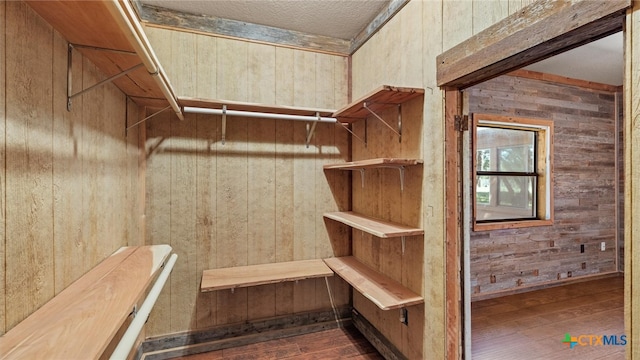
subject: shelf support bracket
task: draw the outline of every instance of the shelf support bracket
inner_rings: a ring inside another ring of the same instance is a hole
[[[398,169],[400,174],[400,187],[402,193],[404,189],[404,178],[405,170],[404,166],[400,166]]]
[[[399,108],[398,115],[398,129],[397,131],[376,113],[368,106],[367,102],[363,102],[363,108],[365,109],[381,122],[399,137],[399,142],[401,142],[402,136],[401,137],[402,125],[402,121],[400,107],[399,105],[398,110]]]
[[[126,127],[126,130],[129,130],[134,127],[140,124],[157,115],[171,108],[170,104],[169,106],[166,107],[158,111],[131,125]]]
[[[402,256],[403,255],[405,254],[406,242],[406,238],[407,237],[403,236],[401,238]]]
[[[221,135],[221,141],[222,145],[224,145],[226,141],[226,123],[227,117],[226,119],[227,106],[225,105],[224,104],[222,108],[222,112]]]
[[[366,140],[364,140],[353,132],[349,127],[342,123],[338,121],[338,124],[344,129],[348,132],[354,137],[356,138],[364,144],[366,148],[367,143]]]
[[[359,173],[360,171],[361,183],[361,187],[364,188],[365,186],[365,169],[358,169]]]
[[[321,121],[321,117],[319,112],[316,112],[317,121],[313,121],[311,126],[308,122],[306,125],[307,135],[305,145],[306,143],[306,148],[309,148],[310,142],[312,137],[313,137],[316,127],[317,123]]]
[[[74,45],[69,42],[68,46],[67,79],[67,110],[71,112],[72,99],[102,85],[112,82],[117,79],[145,65],[140,63],[123,71],[119,73],[109,77],[87,88],[77,92],[73,94],[72,85],[72,61],[73,51]],[[94,48],[94,50],[109,51],[114,51],[110,49]]]

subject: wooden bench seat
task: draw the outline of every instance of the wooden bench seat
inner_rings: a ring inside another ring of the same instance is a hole
[[[330,258],[324,260],[327,265],[339,276],[351,285],[356,290],[383,310],[395,309],[423,303],[424,299],[420,296],[396,281],[372,269],[361,263],[353,256]]]
[[[46,303],[40,308],[1,337],[0,359],[96,359],[101,357],[125,322],[136,304],[140,302],[172,250],[169,245],[155,245],[153,246],[125,247],[118,250]]]
[[[320,259],[314,259],[310,260],[305,260],[233,267],[207,270],[203,271],[203,275],[201,283],[201,291],[204,292],[227,289],[256,286],[261,285],[315,278],[333,276],[333,271]]]

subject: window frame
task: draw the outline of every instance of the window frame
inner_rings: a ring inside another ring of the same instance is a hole
[[[553,225],[553,120],[496,115],[490,114],[478,113],[472,115],[471,147],[472,161],[472,187],[471,191],[472,197],[472,219],[474,231],[479,231]],[[535,218],[495,220],[488,222],[477,222],[476,184],[478,179],[477,162],[477,151],[483,149],[478,149],[477,127],[491,127],[505,129],[536,131],[536,151],[534,155],[537,161],[536,167],[536,214]]]

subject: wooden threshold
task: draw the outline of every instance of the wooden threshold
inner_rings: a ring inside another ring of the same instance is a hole
[[[141,300],[172,250],[169,245],[153,245],[155,246],[124,247],[106,259],[46,303],[39,309],[17,325],[3,336],[0,351],[0,359],[71,359],[100,358],[130,315],[134,306]]]
[[[320,259],[314,259],[310,260],[305,260],[275,263],[244,266],[204,270],[201,285],[201,292],[206,292],[220,290],[254,286],[323,277],[333,276],[333,271]]]
[[[407,226],[362,215],[354,212],[349,211],[347,212],[335,212],[325,213],[324,217],[337,221],[349,226],[381,238],[389,238],[405,236],[423,235],[425,230],[408,226]]]
[[[400,167],[417,165],[423,163],[423,160],[419,159],[411,159],[389,158],[375,158],[377,159],[372,159],[357,161],[334,164],[329,164],[322,166],[326,170],[331,170],[335,169],[344,170],[357,170],[379,168]]]
[[[419,88],[399,87],[384,85],[337,111],[333,115],[339,121],[345,123],[352,123],[365,118],[371,114],[367,108],[375,112],[380,112],[403,103],[424,94],[424,89]]]
[[[420,296],[396,281],[372,269],[361,263],[353,256],[337,257],[325,259],[325,263],[338,275],[350,284],[353,288],[375,304],[382,310],[396,309],[424,303],[424,299]]]

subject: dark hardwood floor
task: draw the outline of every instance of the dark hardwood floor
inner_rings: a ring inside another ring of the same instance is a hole
[[[578,359],[582,360],[597,359],[625,359],[625,345],[605,345],[603,338],[602,344],[594,337],[592,345],[588,345],[589,338],[581,335],[607,336],[609,341],[614,340],[610,335],[615,335],[618,343],[623,343],[621,337],[624,333],[624,277],[615,277],[571,284],[532,292],[479,301],[472,303],[472,360],[526,359]],[[580,341],[571,349],[568,344],[563,342],[566,333]]]
[[[254,359],[267,360],[271,359],[306,360],[360,359],[383,360],[383,358],[367,340],[353,326],[349,325],[341,328],[274,340],[243,346],[177,358],[185,360],[235,360]]]

